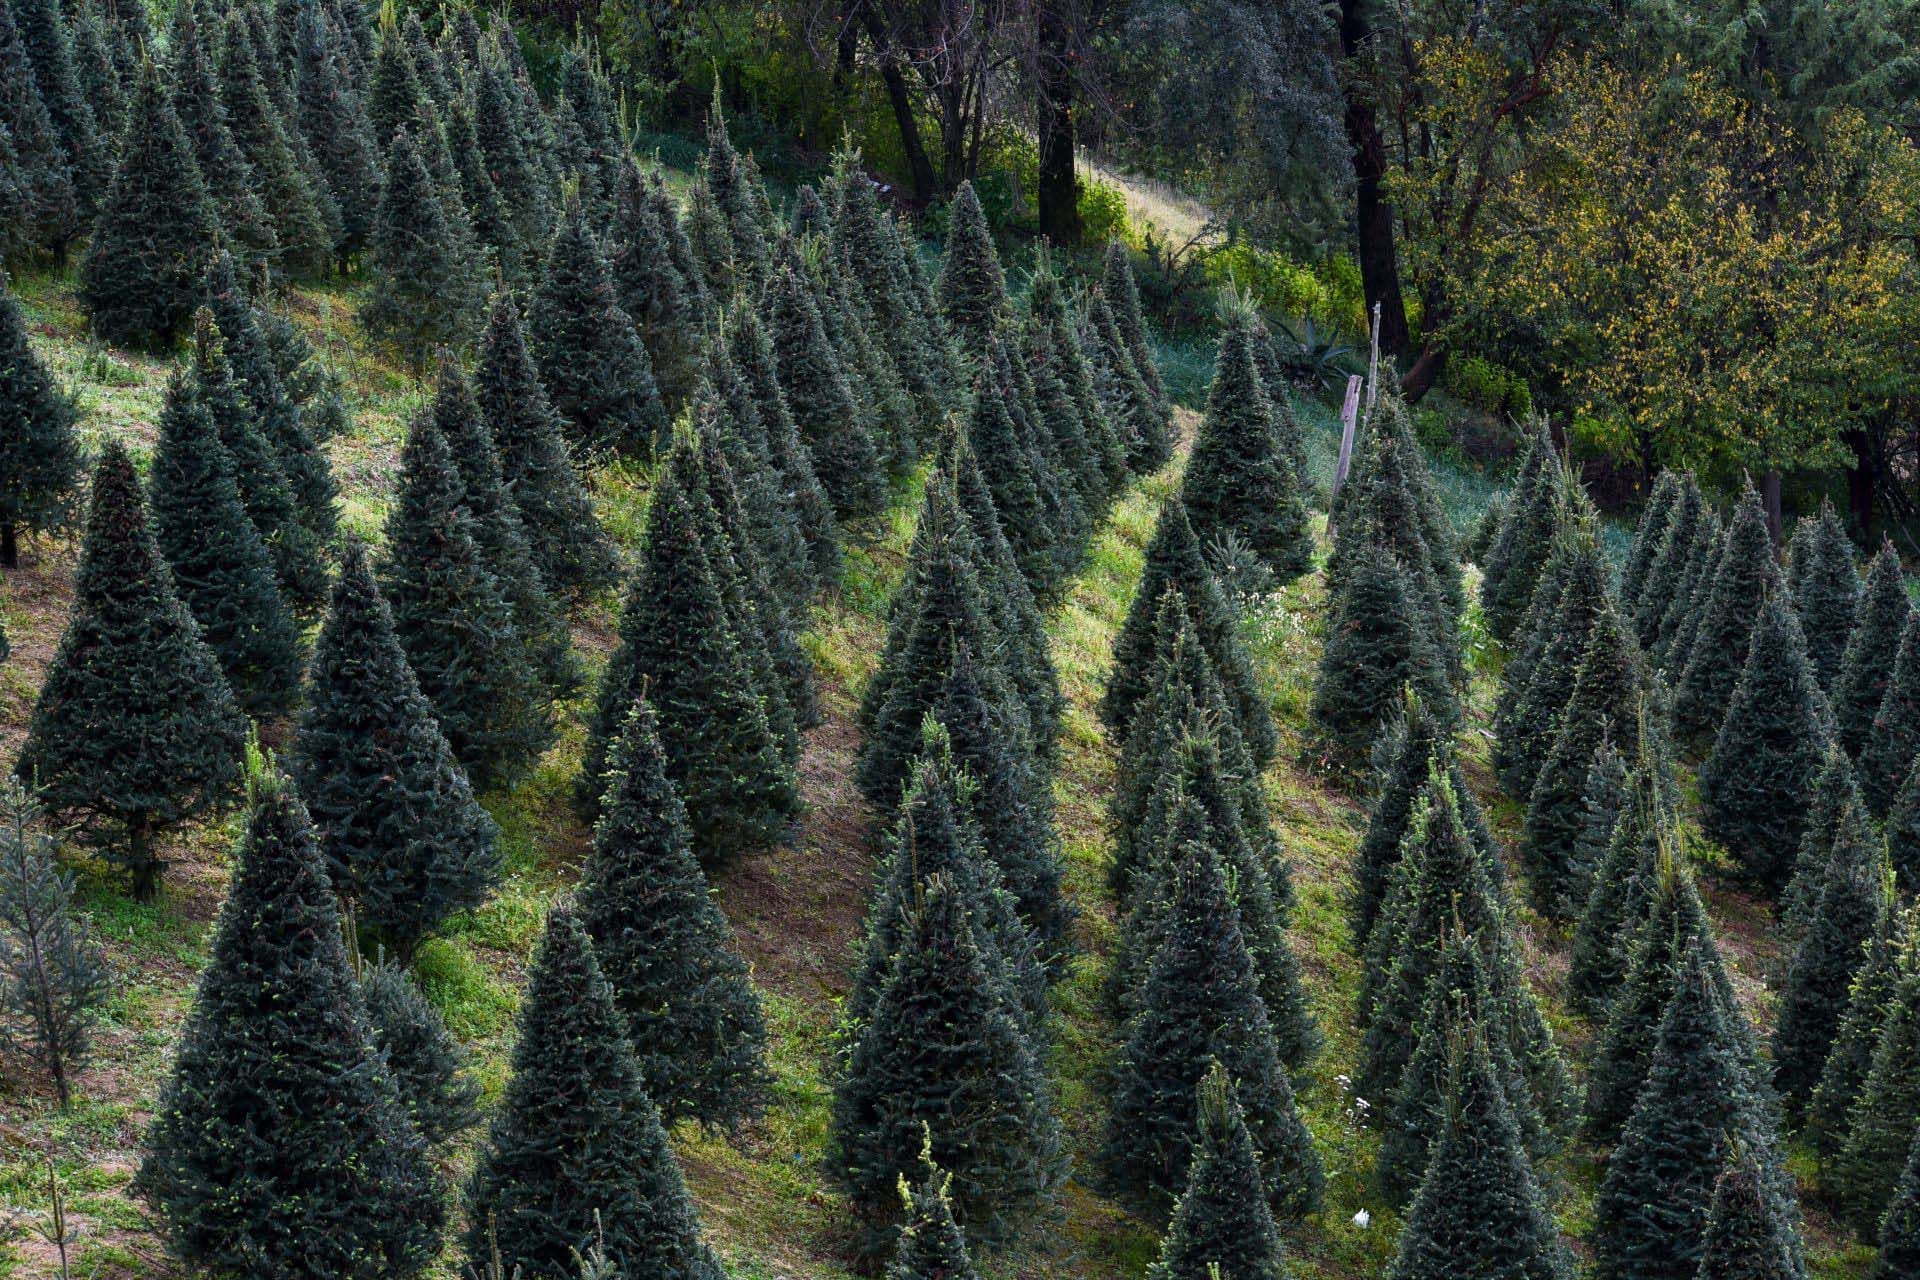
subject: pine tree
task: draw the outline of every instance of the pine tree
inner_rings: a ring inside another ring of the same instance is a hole
[[[1862,1238],[1871,1240],[1894,1195],[1906,1163],[1914,1131],[1920,1124],[1920,973],[1909,963],[1894,983],[1865,1075],[1849,1113],[1846,1139],[1827,1168],[1825,1182]]]
[[[1880,1251],[1867,1280],[1896,1280],[1920,1271],[1920,1127],[1917,1128],[1905,1171],[1883,1222],[1879,1239]]]
[[[85,179],[76,175],[40,87],[33,54],[14,18],[11,4],[0,5],[0,135],[10,144],[6,172],[14,187],[19,225],[6,230],[17,233],[21,243],[16,246],[0,240],[11,250],[43,250],[63,262],[69,244],[86,226],[77,184]],[[92,212],[90,195],[86,212]]]
[[[74,1076],[92,1054],[94,1032],[112,981],[101,951],[74,905],[74,878],[59,866],[57,841],[45,831],[39,801],[15,778],[0,785],[0,1046],[46,1070],[62,1110],[70,1105]]]
[[[143,64],[130,112],[132,124],[122,142],[118,169],[100,207],[81,269],[80,297],[95,333],[110,343],[165,348],[183,334],[198,300],[201,281],[221,240],[217,217],[184,132],[159,72],[148,62]]]
[[[1878,1041],[1900,981],[1912,965],[1913,919],[1904,909],[1883,917],[1867,945],[1851,989],[1847,1006],[1803,1120],[1802,1132],[1824,1159],[1837,1155],[1848,1137],[1851,1112],[1864,1086]]]
[[[1670,470],[1662,470],[1657,478],[1637,523],[1634,538],[1620,577],[1619,592],[1621,609],[1629,616],[1637,616],[1638,605],[1654,564],[1681,501],[1682,485],[1676,473]]]
[[[1255,365],[1249,316],[1240,313],[1231,319],[1223,333],[1207,406],[1183,481],[1183,497],[1197,537],[1217,554],[1229,536],[1256,556],[1280,584],[1290,581],[1311,567],[1312,545],[1306,505],[1295,469],[1281,450],[1273,406],[1269,402]]]
[[[445,1214],[439,1183],[386,1062],[371,1038],[365,1002],[350,967],[335,898],[305,813],[291,784],[256,758],[249,777],[250,813],[238,848],[235,882],[222,910],[169,1081],[163,1091],[134,1188],[162,1217],[170,1248],[191,1266],[247,1275],[413,1276],[438,1252]]]
[[[576,1258],[597,1242],[612,1265],[627,1274],[721,1280],[721,1264],[699,1237],[697,1213],[628,1040],[625,1026],[576,909],[565,904],[549,913],[545,937],[533,960],[519,1020],[510,1081],[481,1148],[468,1189],[467,1254],[474,1259],[498,1256],[502,1275],[557,1277],[577,1275]]]
[[[900,1211],[897,1183],[923,1152],[949,1172],[955,1212],[983,1245],[1007,1239],[1021,1219],[1043,1205],[1061,1178],[1060,1132],[1048,1084],[1030,1044],[1013,998],[979,941],[961,895],[950,882],[937,878],[916,896],[907,929],[836,1085],[831,1124],[834,1157],[831,1170],[867,1226],[870,1250],[886,1245]]]
[[[1195,842],[1178,854],[1164,938],[1125,1030],[1113,1087],[1113,1108],[1102,1156],[1114,1188],[1128,1200],[1164,1207],[1182,1191],[1195,1144],[1194,1091],[1216,1061],[1236,1083],[1257,1149],[1262,1153],[1268,1204],[1277,1217],[1293,1221],[1318,1207],[1324,1175],[1308,1131],[1295,1113],[1293,1093],[1280,1063],[1256,977],[1219,862],[1206,844]]]
[[[1920,616],[1909,612],[1883,698],[1858,755],[1858,773],[1862,794],[1872,814],[1882,819],[1889,813],[1920,749]]]
[[[1703,499],[1693,475],[1686,473],[1678,481],[1679,488],[1660,540],[1650,559],[1642,584],[1634,596],[1633,606],[1637,633],[1644,650],[1654,657],[1661,621],[1684,573],[1702,515]]]
[[[1862,596],[1858,623],[1848,642],[1832,694],[1836,739],[1856,760],[1866,746],[1895,665],[1912,606],[1899,558],[1889,542],[1884,542],[1870,564]]]
[[[96,840],[114,842],[109,855],[130,869],[137,898],[157,896],[165,863],[152,850],[158,832],[219,806],[236,786],[244,723],[215,659],[177,595],[153,537],[131,460],[118,443],[107,445],[96,468],[72,611],[40,692],[14,772],[39,787],[51,811],[80,817]]]
[[[1480,1027],[1467,1029],[1453,1048],[1445,1119],[1389,1272],[1390,1280],[1412,1280],[1441,1275],[1462,1280],[1489,1280],[1525,1277],[1529,1280],[1565,1280],[1573,1269],[1535,1177]]]
[[[841,521],[860,520],[877,514],[886,504],[885,474],[866,424],[859,419],[845,370],[826,333],[819,306],[801,274],[789,267],[775,272],[764,300],[764,319],[783,395],[818,478]]]
[[[63,528],[71,518],[71,502],[78,483],[81,463],[74,427],[76,414],[73,403],[61,393],[31,343],[21,306],[7,281],[0,277],[0,567],[10,570],[18,566],[18,541],[22,532],[41,534]]]
[[[918,1180],[910,1186],[903,1175],[899,1188],[906,1212],[893,1256],[886,1272],[887,1280],[978,1280],[964,1237],[955,1219],[949,1193],[951,1180],[933,1162],[930,1149],[922,1152]]]
[[[201,636],[212,650],[241,709],[258,717],[288,712],[299,696],[302,673],[300,635],[275,581],[268,551],[241,501],[230,456],[191,382],[177,370],[168,385],[151,474],[151,502],[155,543],[168,563],[175,591],[197,621]]]
[[[1792,959],[1772,1041],[1773,1081],[1790,1114],[1797,1114],[1810,1099],[1846,1013],[1853,982],[1885,914],[1895,909],[1883,847],[1877,840],[1853,838],[1836,843],[1832,861],[1823,870],[1800,943]]]
[[[505,782],[521,774],[553,739],[553,717],[499,584],[488,568],[474,520],[464,506],[465,488],[445,439],[431,415],[423,413],[415,419],[402,454],[399,493],[387,526],[388,545],[379,573],[381,589],[392,609],[397,637],[453,751],[479,789]]]
[[[949,230],[946,252],[937,287],[941,311],[962,349],[981,350],[1010,309],[1003,270],[981,204],[971,182],[962,181],[948,209]]]
[[[339,893],[354,906],[357,923],[393,948],[403,960],[452,913],[483,904],[499,882],[502,868],[496,826],[474,796],[401,647],[392,613],[377,588],[363,548],[350,542],[313,655],[307,702],[294,742],[291,765]]]
[[[1708,1217],[1697,1280],[1801,1280],[1805,1276],[1793,1227],[1769,1193],[1761,1167],[1750,1150],[1738,1147],[1731,1155],[1716,1184]]]
[[[1843,662],[1845,651],[1859,616],[1863,591],[1860,577],[1855,567],[1852,543],[1830,503],[1823,501],[1818,518],[1805,517],[1797,524],[1790,551],[1790,586],[1814,671],[1824,693],[1832,693]]]
[[[345,64],[349,39],[330,23],[319,5],[303,5],[282,12],[296,12],[291,77],[296,97],[296,122],[320,175],[338,209],[341,226],[334,253],[342,265],[371,244],[381,183],[380,152],[362,99]]]
[[[588,489],[567,448],[563,423],[547,396],[525,342],[519,313],[509,294],[499,293],[480,345],[473,384],[481,413],[498,452],[502,478],[515,508],[541,581],[556,592],[585,596],[605,589],[617,581],[620,571],[618,556],[598,521]]]
[[[1269,1207],[1259,1157],[1229,1078],[1216,1060],[1198,1088],[1194,1148],[1184,1190],[1175,1207],[1156,1262],[1149,1270],[1150,1280],[1282,1280],[1288,1274],[1282,1239]]]
[[[785,499],[808,547],[816,586],[839,581],[841,561],[833,505],[814,467],[812,457],[801,439],[780,382],[777,362],[756,308],[741,301],[729,313],[724,330],[732,359],[746,385],[767,439],[769,458],[783,488]]]
[[[241,260],[248,273],[274,270],[279,256],[279,245],[250,164],[230,128],[210,45],[211,32],[204,34],[194,5],[187,4],[176,7],[169,51],[173,105],[216,214],[224,245]]]
[[[372,1043],[385,1057],[407,1116],[429,1148],[441,1154],[480,1121],[480,1085],[469,1075],[467,1054],[449,1032],[441,1016],[402,967],[383,962],[367,969],[361,983]]]
[[[1743,1035],[1732,1026],[1714,975],[1707,941],[1696,939],[1677,960],[1674,993],[1662,1017],[1647,1077],[1619,1143],[1608,1162],[1595,1211],[1594,1251],[1599,1264],[1596,1274],[1606,1280],[1683,1280],[1696,1275],[1706,1246],[1714,1189],[1733,1143],[1747,1146],[1762,1165],[1761,1192],[1768,1212],[1788,1239],[1797,1239],[1797,1208],[1788,1200],[1770,1126],[1752,1080],[1750,1055]]]
[[[1115,238],[1106,247],[1100,291],[1111,308],[1120,333],[1127,345],[1136,367],[1164,414],[1169,403],[1163,384],[1153,359],[1137,287],[1128,253],[1124,245]]]
[[[759,1001],[693,852],[685,809],[667,776],[654,714],[643,698],[631,707],[609,763],[610,783],[582,879],[579,912],[627,1027],[641,1073],[666,1122],[689,1116],[709,1125],[730,1124],[757,1112],[767,1080],[764,1058],[767,1032]]]
[[[555,407],[570,426],[570,443],[582,457],[610,451],[643,454],[665,442],[668,424],[649,358],[630,317],[619,306],[608,267],[582,205],[577,198],[570,201],[550,253],[545,276],[527,310],[527,327],[542,379]]]
[[[1675,691],[1675,725],[1684,737],[1699,737],[1714,733],[1726,718],[1764,601],[1781,586],[1760,498],[1749,484],[1726,529],[1725,545],[1710,582],[1703,583],[1695,605],[1700,621]]]

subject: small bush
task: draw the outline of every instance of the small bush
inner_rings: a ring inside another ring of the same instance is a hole
[[[1524,378],[1499,363],[1480,356],[1455,356],[1445,365],[1445,386],[1448,391],[1463,402],[1489,413],[1525,417],[1533,411],[1533,401],[1530,388]]]

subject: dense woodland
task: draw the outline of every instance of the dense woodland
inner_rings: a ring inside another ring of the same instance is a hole
[[[1152,1276],[1152,1280],[1915,1280],[1920,1251],[1920,619],[1906,569],[1911,284],[1908,5],[1428,5],[1192,3],[529,5],[506,11],[321,0],[0,0],[0,1187],[0,1277],[551,1280]]]

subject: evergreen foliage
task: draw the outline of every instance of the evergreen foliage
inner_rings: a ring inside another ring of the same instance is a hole
[[[1598,541],[1585,529],[1559,537],[1555,553],[1542,572],[1522,629],[1523,641],[1502,672],[1501,693],[1495,708],[1494,764],[1503,784],[1515,794],[1530,797],[1538,776],[1552,750],[1565,708],[1571,697],[1597,618],[1607,606],[1608,567]]]
[[[774,272],[763,302],[763,317],[781,392],[818,479],[840,521],[860,520],[879,514],[886,502],[886,476],[868,426],[858,415],[845,368],[829,340],[817,300],[800,272],[788,265]]]
[[[1634,538],[1621,574],[1619,585],[1620,607],[1629,617],[1636,617],[1642,594],[1682,498],[1682,482],[1673,470],[1661,470],[1637,523]]]
[[[76,414],[73,404],[58,388],[44,362],[32,348],[24,313],[8,282],[0,278],[0,566],[10,570],[18,565],[18,544],[21,533],[43,534],[62,528],[70,521],[72,500],[78,483],[81,461],[74,431]]]
[[[484,289],[470,243],[459,233],[411,134],[404,126],[393,134],[370,236],[370,261],[374,274],[373,289],[360,317],[374,338],[395,348],[415,369],[424,369],[436,348],[466,349],[480,330]]]
[[[1818,517],[1805,517],[1797,524],[1789,553],[1789,582],[1796,611],[1805,634],[1809,657],[1823,693],[1832,693],[1842,665],[1845,652],[1859,616],[1863,590],[1855,565],[1852,543],[1831,504],[1823,501]]]
[[[901,1181],[901,1195],[906,1210],[893,1257],[886,1271],[887,1280],[979,1280],[961,1231],[955,1220],[949,1194],[950,1180],[934,1163],[930,1151],[923,1151],[918,1180],[909,1186],[904,1176]]]
[[[1369,540],[1345,548],[1342,589],[1330,599],[1327,632],[1311,706],[1312,719],[1339,753],[1349,759],[1362,759],[1407,686],[1412,688],[1436,718],[1450,727],[1458,715],[1458,707],[1418,589],[1390,549]]]
[[[1703,506],[1680,574],[1662,613],[1652,655],[1676,684],[1683,672],[1693,633],[1697,627],[1703,608],[1702,587],[1710,581],[1719,556],[1724,527],[1717,512]]]
[[[1880,819],[1888,815],[1920,749],[1920,615],[1909,612],[1883,698],[1858,755],[1858,775],[1862,793],[1871,812]]]
[[[1787,937],[1798,940],[1822,893],[1826,873],[1844,841],[1855,839],[1871,840],[1873,835],[1851,762],[1836,741],[1829,740],[1820,771],[1807,798],[1805,828],[1795,862],[1792,879],[1780,898],[1778,915]]]
[[[1897,911],[1882,918],[1868,943],[1854,978],[1847,1006],[1803,1120],[1802,1132],[1826,1159],[1837,1155],[1848,1136],[1851,1113],[1865,1083],[1879,1038],[1901,978],[1912,965],[1913,920],[1907,911]]]
[[[1283,1242],[1268,1204],[1260,1160],[1232,1084],[1217,1060],[1198,1087],[1194,1146],[1184,1190],[1175,1207],[1158,1259],[1147,1274],[1154,1280],[1282,1280],[1288,1274]]]
[[[1762,1170],[1751,1151],[1737,1147],[1715,1185],[1697,1280],[1800,1280],[1805,1276],[1792,1224],[1781,1214],[1777,1203],[1769,1193]]]
[[[510,243],[496,246],[509,279],[532,275],[554,236],[555,208],[552,190],[535,153],[529,154],[526,134],[519,118],[519,102],[511,70],[494,57],[482,57],[472,77],[474,131],[479,152],[512,228]]]
[[[1348,905],[1349,933],[1356,951],[1363,954],[1387,892],[1416,803],[1426,787],[1434,763],[1449,773],[1457,797],[1470,796],[1457,774],[1451,738],[1423,700],[1410,687],[1403,692],[1403,712],[1382,738],[1383,750],[1375,755],[1386,760],[1370,810],[1366,830],[1353,861],[1353,893]]]
[[[1863,591],[1858,622],[1849,639],[1833,689],[1832,700],[1836,739],[1856,760],[1866,746],[1892,674],[1912,607],[1899,557],[1885,541],[1870,563]]]
[[[1764,512],[1758,493],[1749,485],[1734,511],[1724,534],[1724,545],[1711,579],[1700,584],[1693,604],[1699,621],[1684,667],[1675,685],[1675,727],[1683,737],[1703,737],[1716,731],[1726,718],[1765,602],[1781,585]]]
[[[481,1120],[479,1083],[468,1073],[467,1054],[446,1028],[443,1018],[401,966],[382,962],[367,969],[361,983],[373,1046],[384,1055],[407,1115],[429,1149],[442,1153]]]
[[[1554,545],[1554,535],[1559,525],[1564,468],[1544,419],[1533,424],[1527,450],[1513,488],[1514,497],[1482,568],[1481,602],[1490,633],[1507,644],[1521,637],[1519,629]]]
[[[1677,481],[1679,488],[1658,545],[1651,557],[1642,583],[1632,600],[1637,633],[1643,648],[1652,658],[1656,653],[1661,623],[1685,573],[1703,512],[1703,497],[1694,478],[1689,472]]]
[[[1879,1253],[1867,1280],[1897,1280],[1920,1271],[1920,1128],[1916,1128],[1912,1150],[1893,1200],[1883,1221],[1879,1238]]]
[[[168,52],[172,102],[215,213],[223,244],[238,258],[249,273],[273,271],[279,256],[279,245],[250,164],[230,128],[211,48],[193,4],[176,7]]]
[[[949,206],[946,253],[937,287],[941,310],[958,346],[967,351],[981,352],[1010,309],[1005,277],[980,201],[971,182],[962,181]]]
[[[1135,365],[1165,417],[1169,402],[1153,357],[1129,254],[1124,244],[1116,239],[1109,241],[1106,247],[1100,285],[1101,294],[1110,307],[1120,335],[1124,340]]]
[[[371,244],[381,181],[381,153],[347,62],[352,40],[331,23],[320,5],[301,5],[289,11],[295,13],[290,77],[295,97],[295,121],[322,179],[338,210],[341,228],[335,244],[336,259],[343,264]]]
[[[1093,366],[1096,390],[1124,445],[1127,464],[1136,473],[1145,474],[1159,469],[1172,459],[1172,444],[1169,417],[1131,352],[1107,299],[1097,294],[1088,299],[1082,343]]]
[[[834,525],[834,508],[802,440],[782,388],[773,348],[756,308],[741,303],[730,312],[725,330],[729,352],[742,378],[766,436],[769,458],[790,510],[807,545],[816,586],[838,582],[841,563],[838,535]]]
[[[1843,1206],[1845,1216],[1864,1240],[1871,1240],[1891,1202],[1906,1164],[1915,1128],[1920,1126],[1920,970],[1907,961],[1891,989],[1867,1069],[1850,1110],[1846,1138],[1825,1171],[1825,1182]]]
[[[1630,943],[1652,899],[1662,849],[1671,838],[1671,815],[1643,747],[1643,756],[1627,780],[1622,809],[1612,829],[1606,851],[1591,880],[1588,898],[1573,937],[1567,981],[1568,1002],[1578,1011],[1589,1014],[1601,1013],[1624,979],[1631,956]]]
[[[11,4],[0,5],[0,140],[0,157],[8,161],[5,172],[13,196],[11,212],[19,222],[0,230],[0,248],[8,252],[47,251],[57,260],[63,260],[69,245],[84,227],[82,204],[76,185],[86,179],[76,174],[41,91],[33,53],[15,19]]]
[[[15,772],[38,788],[51,811],[79,818],[96,840],[114,842],[109,855],[131,870],[136,897],[156,896],[164,866],[151,847],[156,832],[219,806],[235,789],[245,725],[214,657],[178,596],[151,532],[132,462],[121,445],[110,443],[96,466],[71,615],[39,693]]]
[[[692,393],[699,368],[698,349],[699,298],[676,264],[669,238],[677,228],[662,224],[674,215],[656,202],[636,162],[629,158],[620,164],[612,193],[612,218],[608,236],[609,267],[619,305],[633,321],[649,354],[663,402],[670,412],[678,409]]]
[[[372,1038],[364,999],[350,967],[335,898],[303,807],[290,784],[256,758],[249,777],[250,811],[238,849],[236,878],[213,933],[211,951],[146,1143],[147,1154],[133,1187],[161,1216],[171,1249],[190,1264],[218,1272],[281,1278],[319,1274],[366,1278],[414,1275],[437,1253],[445,1217],[439,1182],[386,1061]]]

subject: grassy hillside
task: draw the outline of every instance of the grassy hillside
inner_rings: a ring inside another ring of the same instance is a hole
[[[903,486],[890,519],[850,555],[842,589],[818,605],[804,643],[817,664],[828,718],[809,735],[801,775],[809,810],[798,841],[731,867],[715,886],[768,1005],[776,1085],[766,1118],[731,1136],[684,1127],[674,1135],[712,1236],[739,1276],[842,1277],[851,1227],[820,1168],[827,1132],[830,1033],[870,873],[876,820],[849,781],[858,742],[850,713],[880,651],[888,598],[902,570],[918,494]],[[134,906],[101,870],[82,865],[85,900],[117,978],[99,1053],[66,1115],[23,1081],[0,1082],[0,1209],[47,1210],[49,1155],[81,1234],[73,1274],[110,1280],[178,1275],[126,1186],[228,879],[232,821],[192,829],[169,847],[169,889],[156,905]],[[1135,1276],[1153,1255],[1156,1238],[1087,1185],[1104,1121],[1104,1075],[1117,1038],[1097,996],[1114,923],[1104,890],[1112,753],[1093,714],[1159,501],[1176,482],[1178,464],[1126,491],[1093,541],[1085,567],[1051,624],[1055,657],[1070,701],[1057,788],[1070,891],[1079,911],[1077,959],[1055,995],[1060,1019],[1054,1067],[1077,1171],[1054,1220],[1037,1224],[1022,1252],[988,1261],[992,1276]],[[1396,1224],[1369,1204],[1365,1182],[1375,1142],[1342,1084],[1358,1048],[1350,1012],[1360,968],[1347,943],[1342,905],[1365,808],[1307,748],[1307,708],[1320,646],[1322,583],[1314,573],[1268,602],[1246,622],[1284,743],[1268,783],[1300,895],[1294,935],[1327,1044],[1302,1098],[1330,1176],[1327,1208],[1294,1245],[1300,1277],[1376,1276],[1390,1256]],[[549,903],[572,885],[588,837],[567,802],[580,748],[582,704],[568,708],[568,732],[523,786],[486,798],[509,843],[509,875],[498,897],[422,949],[417,968],[426,990],[470,1048],[490,1096],[501,1089],[524,968]],[[292,308],[349,384],[356,428],[329,445],[351,529],[377,539],[392,494],[400,439],[421,391],[399,370],[366,351],[352,326],[352,292],[301,293]],[[42,352],[79,398],[89,436],[126,438],[144,457],[159,405],[165,366],[88,345],[69,279],[42,276],[19,282]],[[0,743],[11,760],[69,604],[76,544],[37,544],[5,587],[5,620],[15,654],[0,671]],[[1712,898],[1744,998],[1764,1023],[1781,959],[1769,948],[1763,909],[1733,894]],[[1509,835],[1517,814],[1491,790],[1486,723],[1499,659],[1475,640],[1472,718],[1464,744],[1472,778]],[[1567,937],[1530,919],[1521,923],[1530,969],[1577,1064],[1591,1030],[1566,1018],[1557,999]],[[630,553],[644,516],[647,476],[617,469],[595,477],[601,516]],[[1566,1225],[1585,1226],[1597,1177],[1592,1158],[1576,1151],[1558,1169]],[[1442,489],[1462,527],[1478,515],[1492,485],[1482,476],[1441,466]],[[616,601],[602,598],[576,617],[576,642],[594,666],[605,660]],[[0,1256],[0,1278],[51,1275],[50,1249],[29,1234]],[[1302,402],[1322,477],[1331,471],[1333,421],[1323,405]],[[1818,1225],[1821,1276],[1838,1278],[1860,1270]],[[1211,356],[1196,348],[1172,353],[1188,388]],[[446,1256],[432,1274],[457,1276],[460,1260]],[[1369,1229],[1351,1221],[1362,1207],[1375,1213]]]

